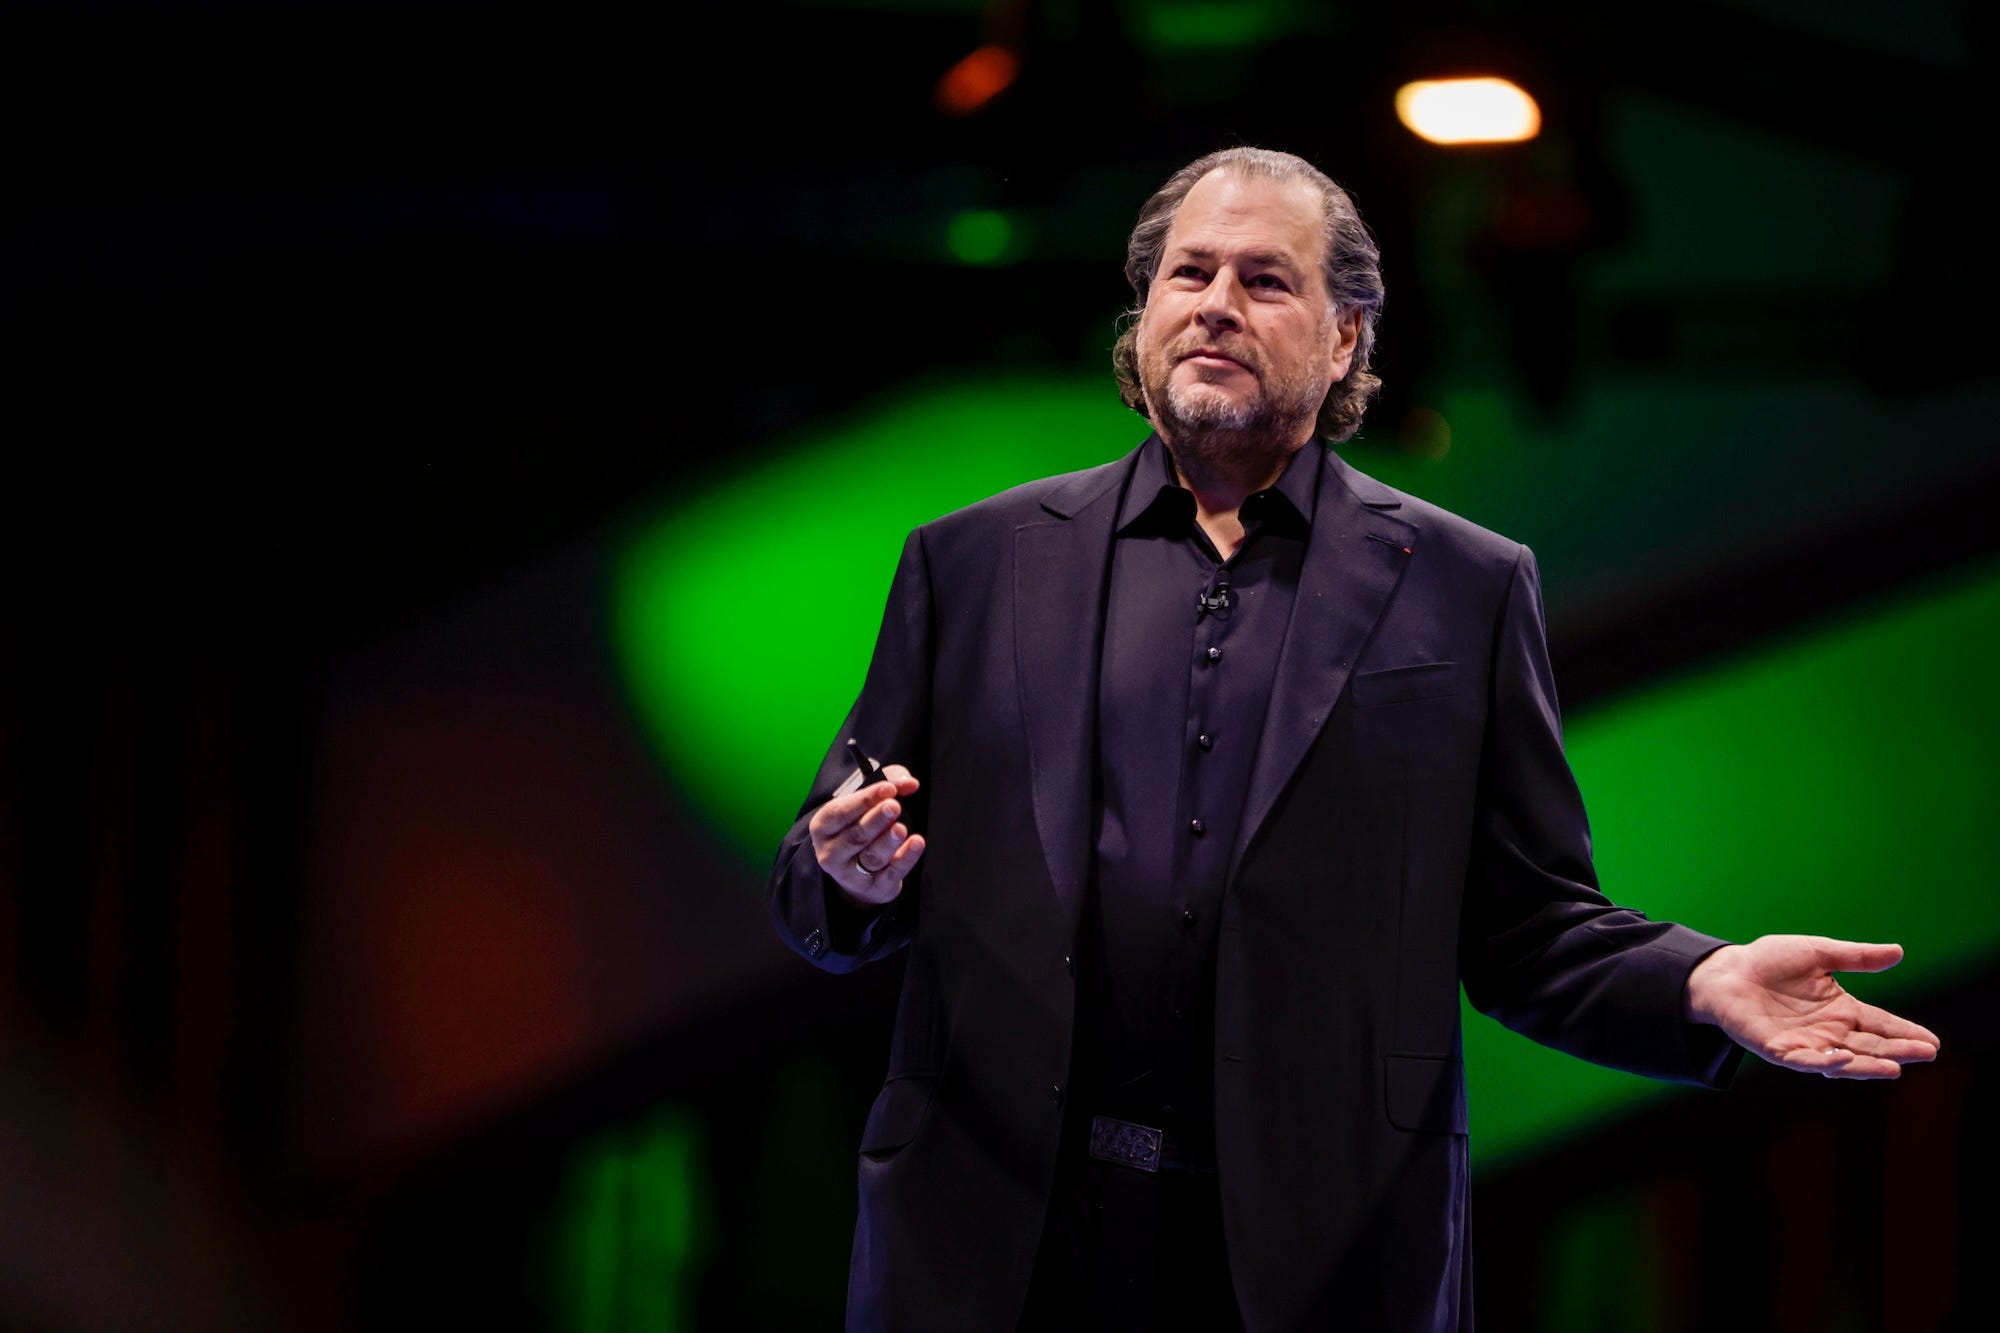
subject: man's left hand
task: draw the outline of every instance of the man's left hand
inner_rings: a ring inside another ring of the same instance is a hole
[[[1689,1020],[1716,1024],[1738,1044],[1772,1064],[1828,1077],[1862,1079],[1897,1078],[1902,1064],[1936,1059],[1939,1038],[1925,1027],[1853,998],[1834,978],[1833,972],[1878,972],[1895,965],[1903,957],[1901,945],[1856,943],[1806,935],[1767,935],[1744,945],[1729,945],[1707,956],[1688,977],[1684,1009]]]

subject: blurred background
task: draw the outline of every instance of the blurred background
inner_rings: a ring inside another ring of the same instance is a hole
[[[2000,642],[2000,385],[1987,318],[2000,291],[1979,183],[1991,146],[1996,11],[1968,0],[1725,0],[1619,12],[1565,0],[1360,5],[1326,0],[751,0],[670,6],[339,0],[19,0],[0,19],[10,112],[3,259],[9,582],[0,647],[0,1327],[798,1329],[838,1326],[854,1212],[854,1143],[880,1076],[900,963],[830,978],[781,948],[760,902],[771,854],[857,684],[906,529],[1015,481],[1117,457],[1146,434],[1110,380],[1124,238],[1140,203],[1179,164],[1236,142],[1297,151],[1349,186],[1382,243],[1389,294],[1377,359],[1388,388],[1344,457],[1538,552],[1570,746],[1614,898],[1734,939],[1788,930],[1903,942],[1906,963],[1851,987],[1939,1031],[1945,1055],[1894,1084],[1831,1084],[1752,1064],[1726,1094],[1660,1088],[1540,1051],[1468,1012],[1480,1324],[1495,1329],[1978,1328],[2000,1105],[2000,702],[1986,680]],[[1539,104],[1539,133],[1512,144],[1436,145],[1398,119],[1398,87],[1469,73],[1508,77]]]

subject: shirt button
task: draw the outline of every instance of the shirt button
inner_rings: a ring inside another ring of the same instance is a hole
[[[1197,817],[1190,820],[1190,830],[1193,835],[1199,836],[1205,833],[1205,823],[1201,818]]]
[[[1063,1089],[1060,1084],[1051,1086],[1051,1096],[1053,1104],[1060,1107],[1063,1101]]]
[[[1192,928],[1196,923],[1197,918],[1195,912],[1191,909],[1185,909],[1182,915],[1183,925]]]
[[[1204,732],[1198,735],[1197,743],[1201,749],[1205,751],[1212,750],[1214,743],[1212,735],[1208,733]]]
[[[1075,970],[1073,959],[1071,955],[1064,955],[1062,960],[1066,970],[1069,975],[1074,976]]]
[[[1218,647],[1211,647],[1207,649],[1207,659],[1211,662],[1219,661],[1223,655],[1222,649]]]

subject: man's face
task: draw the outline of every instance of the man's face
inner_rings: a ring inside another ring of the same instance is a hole
[[[1316,192],[1304,182],[1283,182],[1218,170],[1200,180],[1183,201],[1173,220],[1140,320],[1136,346],[1142,387],[1155,424],[1176,444],[1214,433],[1263,438],[1288,450],[1306,441],[1328,388],[1348,370],[1359,325],[1358,309],[1335,318],[1322,274],[1323,216]]]

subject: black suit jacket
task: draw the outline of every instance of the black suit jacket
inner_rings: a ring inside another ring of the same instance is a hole
[[[1528,549],[1364,476],[1327,450],[1315,523],[1225,886],[1216,965],[1215,1142],[1231,1272],[1247,1329],[1450,1329],[1470,1326],[1467,1129],[1457,992],[1519,1032],[1584,1058],[1657,1077],[1721,1086],[1740,1055],[1717,1030],[1684,1022],[1681,991],[1694,963],[1724,942],[1614,906],[1597,891],[1583,806],[1563,754],[1535,565]],[[886,1080],[864,1127],[848,1315],[851,1329],[1015,1329],[1048,1204],[1062,1121],[1075,1007],[1074,957],[1088,865],[1097,668],[1115,511],[1137,453],[1108,465],[1019,487],[920,527],[906,540],[865,684],[775,862],[768,903],[782,935],[817,966],[839,972],[909,947]],[[923,862],[889,910],[857,914],[816,866],[805,820],[850,774],[838,742],[849,736],[923,780],[906,818],[928,838]]]

